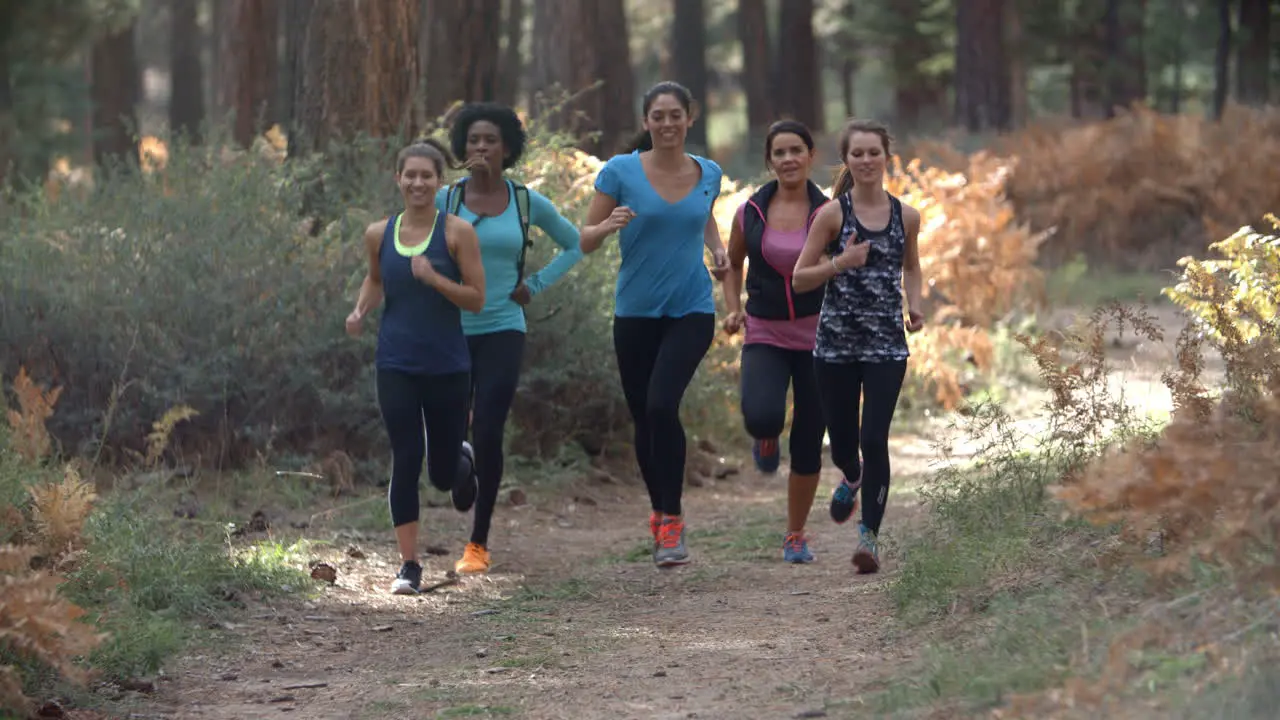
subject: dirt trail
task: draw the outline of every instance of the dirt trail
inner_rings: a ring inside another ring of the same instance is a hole
[[[494,524],[492,572],[415,598],[390,596],[386,590],[397,567],[389,530],[357,541],[364,558],[348,557],[344,538],[314,554],[338,566],[338,581],[311,600],[288,598],[252,609],[246,619],[226,630],[240,642],[186,657],[174,666],[138,716],[218,719],[275,717],[342,718],[520,717],[525,718],[724,718],[875,717],[868,702],[926,650],[930,638],[902,632],[894,622],[886,588],[898,569],[892,538],[924,517],[912,488],[928,475],[936,455],[925,437],[896,437],[893,444],[895,487],[886,519],[882,573],[856,577],[849,562],[856,529],[831,523],[826,503],[839,475],[828,467],[809,521],[816,564],[788,566],[781,561],[786,475],[760,476],[745,461],[743,472],[685,493],[692,565],[670,570],[656,570],[646,554],[648,500],[639,484],[580,484],[541,496],[534,491],[528,506],[500,505]],[[469,518],[447,509],[424,509],[427,543],[448,548],[448,555],[425,558],[424,585],[443,580],[465,541]],[[1142,359],[1118,372],[1115,382],[1151,393],[1144,405],[1157,408],[1169,401],[1154,388],[1181,322],[1171,313],[1160,319],[1170,330],[1163,348],[1124,348],[1117,353]],[[312,528],[316,540],[333,539]]]
[[[854,540],[853,523],[836,527],[826,515],[826,500],[839,475],[828,469],[811,515],[811,544],[819,560],[808,566],[787,566],[780,560],[785,501],[785,475],[762,476],[748,466],[739,474],[687,492],[688,542],[695,561],[684,568],[657,570],[644,550],[647,533],[647,497],[638,485],[584,485],[519,508],[503,504],[494,520],[494,567],[489,575],[411,599],[385,592],[397,566],[390,533],[359,543],[364,559],[346,556],[344,542],[316,555],[338,566],[338,582],[310,601],[288,599],[253,609],[248,619],[228,629],[245,642],[231,650],[190,656],[172,668],[146,713],[195,718],[246,718],[291,715],[310,718],[509,716],[536,718],[778,718],[826,708],[827,717],[849,716],[860,696],[914,657],[922,639],[896,637],[883,587],[897,568],[890,546],[880,575],[855,577],[850,561]],[[466,518],[448,509],[426,509],[424,519],[432,543],[450,548],[450,554],[425,560],[424,585],[443,579],[465,540]],[[909,440],[896,443],[897,478],[920,477],[928,448]],[[910,492],[894,494],[886,522],[885,543],[920,512]]]

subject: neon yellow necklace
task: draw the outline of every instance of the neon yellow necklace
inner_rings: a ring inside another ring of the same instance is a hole
[[[413,247],[407,247],[401,243],[400,233],[401,223],[404,213],[398,214],[395,222],[393,235],[395,248],[398,253],[405,257],[410,257],[424,253],[429,246],[434,235],[435,224],[439,214],[438,208],[436,208],[432,221],[429,226],[430,230],[425,241],[418,245]]]

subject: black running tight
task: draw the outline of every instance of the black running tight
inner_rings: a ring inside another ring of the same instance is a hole
[[[651,499],[652,510],[667,515],[681,515],[681,504],[685,472],[686,436],[679,418],[679,411],[683,396],[701,361],[709,349],[715,333],[715,315],[707,313],[697,313],[678,317],[647,318],[615,316],[613,328],[615,348],[622,387],[634,424],[634,442],[637,461]]]
[[[379,369],[376,374],[377,397],[393,454],[392,470],[388,498],[393,525],[397,527],[419,520],[419,482],[425,453],[428,477],[432,485],[442,491],[451,491],[459,471],[460,449],[465,436],[470,378],[467,372],[433,375],[414,375],[396,371]]]
[[[815,359],[818,384],[831,445],[832,461],[852,483],[862,472],[862,524],[872,531],[878,533],[884,515],[890,483],[889,432],[906,371],[906,361],[831,363]],[[859,415],[860,401],[863,397],[865,405]],[[859,448],[862,454],[862,467],[859,466]]]
[[[504,437],[505,427],[518,385],[525,344],[525,333],[518,331],[501,331],[467,337],[471,358],[472,408],[471,433],[479,485],[470,542],[486,546],[504,469]]]
[[[770,345],[754,343],[743,346],[741,357],[741,409],[746,430],[755,440],[776,439],[782,434],[786,418],[788,385],[793,391],[793,418],[789,441],[791,471],[802,476],[820,473],[824,434],[824,417],[815,377],[814,359],[811,351],[785,349]]]

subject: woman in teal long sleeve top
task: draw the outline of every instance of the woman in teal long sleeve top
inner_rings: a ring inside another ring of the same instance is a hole
[[[477,314],[463,313],[462,324],[471,356],[472,408],[471,432],[479,490],[476,500],[472,536],[455,568],[460,573],[481,573],[489,569],[488,535],[504,468],[503,439],[507,419],[518,384],[527,330],[524,307],[582,259],[578,229],[563,217],[546,197],[505,177],[503,172],[517,163],[524,149],[527,135],[519,118],[509,107],[488,103],[473,103],[462,108],[450,130],[451,151],[470,168],[470,177],[437,192],[437,205],[471,223],[477,233],[486,280],[484,308]],[[526,224],[542,230],[561,248],[552,261],[535,273],[525,274]]]

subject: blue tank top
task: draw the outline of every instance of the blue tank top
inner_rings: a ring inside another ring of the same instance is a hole
[[[470,357],[461,322],[461,309],[442,294],[414,277],[411,268],[411,256],[421,251],[439,274],[460,283],[461,271],[449,252],[445,234],[446,212],[439,212],[428,241],[413,248],[409,254],[401,253],[395,241],[396,228],[401,216],[396,214],[388,220],[379,251],[379,261],[385,300],[385,306],[379,330],[375,362],[377,368],[421,375],[431,375],[470,371]]]

